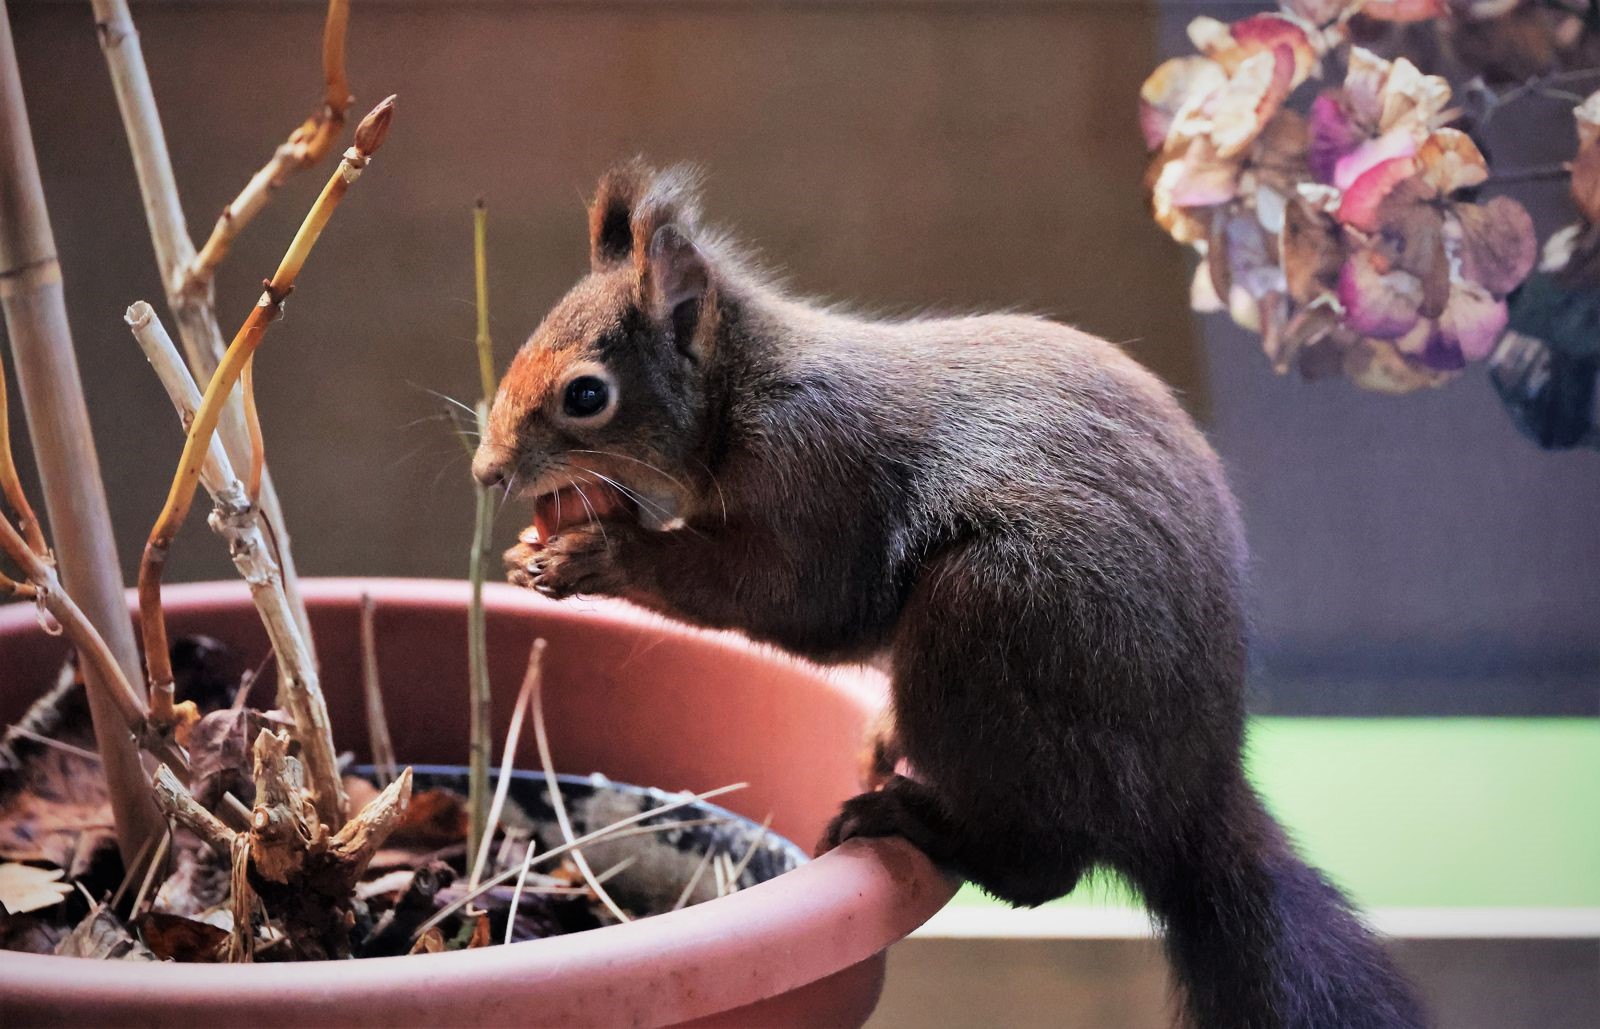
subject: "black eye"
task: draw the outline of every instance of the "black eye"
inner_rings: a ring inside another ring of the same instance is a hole
[[[567,416],[575,418],[586,418],[595,416],[605,409],[610,399],[609,385],[601,378],[589,375],[574,378],[566,387],[563,399],[563,411]]]

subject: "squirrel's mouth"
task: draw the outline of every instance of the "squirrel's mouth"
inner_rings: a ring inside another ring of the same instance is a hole
[[[590,522],[635,517],[637,512],[633,501],[616,488],[606,483],[589,481],[569,485],[540,495],[534,500],[533,524],[541,540],[547,540],[555,534],[571,526]]]

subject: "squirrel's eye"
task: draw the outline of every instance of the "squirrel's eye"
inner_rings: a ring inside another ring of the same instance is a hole
[[[567,416],[575,418],[586,418],[595,416],[604,410],[610,401],[610,390],[608,384],[598,376],[584,375],[573,379],[566,387],[563,398],[563,411]]]

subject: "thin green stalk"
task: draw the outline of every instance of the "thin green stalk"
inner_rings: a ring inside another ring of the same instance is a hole
[[[486,826],[489,801],[489,786],[491,693],[487,662],[486,622],[483,604],[484,571],[490,545],[495,511],[490,489],[479,482],[474,485],[476,508],[469,568],[471,591],[468,632],[470,750],[469,748],[468,855],[478,853]],[[490,398],[495,388],[495,372],[488,323],[486,235],[486,207],[480,199],[474,209],[474,261],[476,288],[477,326],[476,343],[483,393],[475,409],[479,438],[486,436]]]

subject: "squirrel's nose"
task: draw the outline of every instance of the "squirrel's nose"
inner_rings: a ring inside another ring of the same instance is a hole
[[[475,454],[472,464],[472,475],[484,486],[491,487],[502,484],[505,480],[506,474],[505,464],[498,455],[481,446]]]

